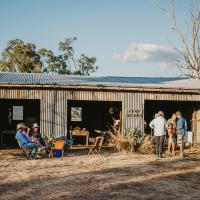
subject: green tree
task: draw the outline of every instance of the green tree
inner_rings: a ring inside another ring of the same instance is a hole
[[[16,40],[10,40],[7,45],[7,46],[3,51],[1,55],[0,65],[0,69],[1,71],[14,72],[29,72],[27,73],[34,72],[40,72],[42,64],[40,60],[40,56],[37,52],[36,50],[36,46],[32,43],[26,43],[19,39],[14,39]]]
[[[43,73],[66,74],[71,75],[69,74],[80,75],[89,75],[97,71],[98,67],[95,65],[96,61],[96,57],[89,57],[82,54],[79,58],[75,58],[75,55],[73,45],[74,41],[78,39],[75,37],[71,37],[73,38],[68,38],[63,41],[59,43],[58,47],[59,51],[59,55],[55,55],[52,51],[45,48],[40,48],[42,49],[37,50],[35,44],[31,43],[26,43],[21,40],[17,39],[9,41],[6,48],[2,51],[0,62],[0,71],[15,72],[19,72],[36,73],[40,72]]]
[[[90,75],[92,73],[96,72],[97,69],[98,71],[98,67],[96,66],[94,66],[96,61],[96,58],[95,57],[91,57],[91,58],[82,54],[80,58],[77,61],[77,68],[78,68],[75,72],[75,74],[84,75]]]
[[[61,55],[58,56],[54,55],[52,51],[44,48],[43,48],[38,51],[38,52],[41,57],[40,59],[42,64],[42,67],[41,72],[49,73],[64,74],[69,74],[73,73],[68,69],[68,67],[63,59],[63,56]]]
[[[63,68],[67,69],[72,73],[70,74],[79,75],[89,75],[92,73],[96,72],[98,69],[98,68],[96,65],[95,67],[96,59],[95,57],[91,57],[91,58],[83,54],[81,54],[80,58],[76,59],[75,56],[73,45],[73,42],[78,39],[75,37],[71,38],[68,38],[64,40],[65,41],[59,43],[59,49],[61,53],[60,58],[61,56],[61,60],[66,64],[62,66]]]

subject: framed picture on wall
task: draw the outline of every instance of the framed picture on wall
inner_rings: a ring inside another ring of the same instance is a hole
[[[13,106],[13,113],[12,117],[13,115],[13,120],[23,120],[24,116],[23,118],[23,106]]]
[[[71,121],[82,121],[82,107],[71,107]]]

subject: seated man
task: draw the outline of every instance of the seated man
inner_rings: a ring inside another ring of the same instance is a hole
[[[39,145],[33,142],[28,138],[25,136],[23,132],[25,128],[26,128],[24,123],[20,123],[17,125],[17,129],[15,130],[17,130],[15,138],[19,141],[22,147],[26,149],[31,148],[31,149],[30,157],[32,158],[36,158],[40,156],[35,154],[37,154],[37,151],[39,147]]]

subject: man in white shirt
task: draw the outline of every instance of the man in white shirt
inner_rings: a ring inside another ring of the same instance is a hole
[[[156,143],[156,155],[160,158],[162,158],[162,149],[163,143],[166,133],[167,126],[167,122],[165,118],[164,117],[164,113],[161,111],[159,111],[154,119],[150,122],[149,126],[154,130],[154,134]]]

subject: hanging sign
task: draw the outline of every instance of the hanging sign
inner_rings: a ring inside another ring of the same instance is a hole
[[[80,107],[71,107],[71,121],[82,121],[82,108]]]
[[[23,106],[13,106],[13,120],[23,120]]]

